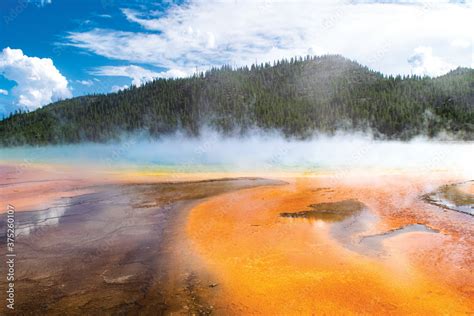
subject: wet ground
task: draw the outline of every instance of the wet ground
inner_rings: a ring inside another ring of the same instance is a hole
[[[474,312],[474,222],[471,214],[455,207],[472,207],[473,181],[460,181],[448,174],[371,173],[365,177],[346,175],[341,179],[328,173],[305,176],[274,176],[279,180],[267,180],[257,177],[235,178],[235,174],[193,176],[177,179],[172,175],[140,177],[123,174],[116,178],[106,174],[82,174],[48,166],[35,169],[29,166],[20,169],[5,167],[0,168],[5,177],[0,194],[2,199],[16,205],[16,288],[15,309],[18,314],[85,315],[149,315],[336,314],[469,314]],[[0,235],[0,253],[6,253],[5,229]],[[0,280],[0,292],[5,293],[6,282],[3,276]],[[6,216],[1,216],[0,225],[5,228]]]
[[[432,314],[468,314],[474,312],[474,276],[472,268],[474,261],[473,217],[467,214],[444,209],[426,202],[423,198],[425,192],[452,181],[447,178],[427,175],[386,174],[373,177],[335,180],[329,176],[293,179],[285,186],[250,189],[218,196],[196,206],[190,214],[187,232],[204,261],[212,267],[218,282],[227,285],[221,294],[220,311],[226,310],[227,314]]]
[[[470,192],[471,189],[474,183],[474,181],[468,181],[464,182],[444,185],[433,192],[423,195],[423,199],[427,202],[445,209],[448,209],[453,211],[462,212],[474,216],[474,194]]]
[[[212,296],[218,288],[212,276],[194,255],[182,233],[185,226],[186,216],[190,206],[210,196],[244,188],[272,184],[276,182],[259,179],[225,179],[218,180],[172,183],[107,185],[88,187],[93,192],[60,199],[45,209],[16,212],[17,230],[16,251],[15,312],[24,315],[50,314],[54,315],[145,314],[209,314],[213,311]],[[5,253],[5,234],[1,237],[0,252]],[[4,277],[0,281],[1,292],[5,294],[6,284]],[[5,217],[1,217],[0,226],[5,227]]]
[[[327,222],[339,222],[345,219],[355,217],[367,207],[364,204],[354,199],[350,200],[345,200],[336,202],[332,202],[313,204],[309,205],[310,210],[301,211],[297,212],[288,212],[280,213],[280,217],[299,218],[305,218],[312,221],[321,220]]]

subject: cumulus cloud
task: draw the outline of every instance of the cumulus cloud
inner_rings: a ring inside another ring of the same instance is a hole
[[[407,61],[412,65],[412,69],[413,73],[418,75],[435,76],[439,76],[445,74],[456,67],[453,65],[436,56],[434,56],[431,47],[419,47],[414,50],[414,54]]]
[[[471,15],[472,3],[456,4],[445,1],[333,1],[322,0],[314,1],[214,1],[192,0],[180,5],[173,5],[165,12],[149,10],[145,12],[126,8],[121,10],[130,23],[138,24],[144,31],[136,32],[98,28],[80,32],[72,32],[67,35],[68,44],[113,59],[191,72],[197,67],[203,70],[208,67],[226,64],[237,66],[291,57],[297,55],[334,53],[344,55],[389,74],[410,73],[412,66],[406,62],[415,47],[430,46],[443,58],[449,57],[452,64],[470,66],[472,55],[449,45],[454,37],[471,38],[470,32],[473,28]]]
[[[4,95],[8,95],[8,91],[3,89],[0,89],[0,94]]]
[[[92,74],[102,76],[117,76],[128,77],[132,79],[132,85],[139,86],[143,84],[156,78],[167,78],[182,77],[188,74],[187,73],[178,69],[171,69],[167,71],[162,72],[158,72],[152,71],[136,65],[129,65],[125,66],[107,66],[99,67],[92,71]],[[114,87],[116,88],[124,88],[123,87]]]
[[[72,96],[67,80],[54,65],[52,60],[49,58],[30,57],[23,54],[22,50],[6,47],[0,54],[0,74],[6,78],[16,82],[16,86],[11,90],[12,95],[16,96],[18,105],[25,107],[31,110],[60,99],[68,98]]]
[[[472,48],[472,41],[470,41],[466,39],[462,39],[458,38],[459,39],[456,39],[451,42],[451,46],[458,48],[464,49],[469,48],[473,49]]]

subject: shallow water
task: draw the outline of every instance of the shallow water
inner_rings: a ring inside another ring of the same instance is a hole
[[[182,314],[284,314],[337,313],[384,314],[460,313],[474,310],[471,267],[474,247],[472,217],[462,213],[446,211],[419,198],[428,189],[454,182],[455,177],[428,173],[424,176],[390,172],[362,176],[344,173],[342,177],[329,171],[312,176],[288,174],[275,180],[253,178],[202,181],[212,175],[187,176],[201,181],[188,182],[171,174],[139,176],[120,171],[122,183],[104,173],[92,176],[76,169],[68,178],[53,165],[40,172],[26,165],[20,172],[9,172],[1,192],[6,199],[17,205],[18,243],[18,305],[21,310],[96,312],[106,309],[123,313],[137,311],[152,315],[156,310]],[[41,199],[52,188],[58,192],[54,196]],[[237,174],[225,173],[218,177],[233,178]],[[282,217],[281,213],[291,213],[297,216]]]
[[[332,237],[338,241],[346,248],[365,255],[375,255],[379,256],[384,254],[383,244],[384,240],[404,234],[417,232],[420,233],[439,233],[439,230],[430,227],[422,224],[413,224],[407,225],[387,231],[371,235],[365,235],[363,234],[380,221],[379,217],[368,209],[364,204],[354,199],[334,202],[313,204],[309,205],[311,210],[295,212],[288,212],[280,213],[280,216],[293,219],[305,220],[314,225],[316,230],[319,223],[323,222],[332,224],[330,229]]]
[[[470,298],[474,297],[470,289],[473,279],[469,271],[474,242],[471,222],[457,213],[434,212],[434,207],[419,198],[428,184],[436,184],[440,180],[406,175],[383,175],[379,178],[366,182],[355,179],[334,184],[330,177],[300,178],[285,186],[247,190],[213,198],[196,206],[190,214],[187,232],[201,256],[215,272],[220,283],[226,284],[221,303],[230,313],[265,314],[318,313],[395,314],[430,314],[467,312],[474,309]],[[352,212],[340,207],[349,204],[340,202],[356,199],[366,206],[362,211]],[[308,205],[319,205],[319,210],[310,209]]]
[[[309,210],[294,212],[286,212],[280,213],[280,217],[295,218],[304,218],[310,221],[314,221],[321,220],[327,222],[337,222],[342,221],[347,218],[355,216],[364,210],[367,206],[354,199],[346,200],[334,202],[311,204],[308,206]]]
[[[460,183],[457,184],[445,185],[441,187],[432,193],[426,194],[423,197],[426,201],[435,205],[451,210],[455,211],[460,212],[474,216],[474,195],[470,193],[464,191],[461,189],[465,186],[471,185],[472,181]]]
[[[14,310],[21,314],[29,314],[33,311],[43,314],[138,314],[188,313],[209,315],[212,311],[212,302],[208,301],[216,290],[207,284],[216,284],[206,273],[205,269],[189,248],[188,242],[182,235],[189,206],[200,200],[220,193],[262,185],[279,184],[275,181],[247,178],[172,183],[103,185],[93,187],[94,192],[61,199],[44,208],[27,211],[18,209],[15,214],[16,230],[16,275],[15,288],[18,293]],[[0,251],[5,252],[5,246],[3,235],[0,241]],[[0,290],[6,288],[5,277],[0,282]],[[6,217],[0,216],[0,225],[4,226]]]
[[[432,233],[436,234],[441,232],[426,225],[420,224],[412,224],[401,227],[397,228],[384,232],[376,234],[370,235],[361,236],[358,243],[365,253],[374,253],[383,254],[383,242],[388,239],[405,234],[410,233]]]

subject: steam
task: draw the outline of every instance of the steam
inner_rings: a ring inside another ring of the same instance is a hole
[[[303,172],[336,169],[404,169],[416,171],[446,170],[460,172],[465,178],[474,178],[474,168],[472,161],[474,154],[474,142],[436,141],[418,138],[408,142],[375,140],[368,134],[337,134],[333,136],[320,135],[308,140],[288,140],[276,133],[257,133],[253,136],[237,137],[224,137],[217,133],[208,131],[204,133],[198,138],[191,138],[178,134],[155,140],[142,137],[128,137],[119,142],[104,144],[94,144],[90,143],[75,145],[12,148],[0,150],[2,161],[21,161],[33,163],[55,162],[86,165],[91,164],[101,167],[169,168],[170,170],[193,171],[217,170],[224,171],[299,171]]]

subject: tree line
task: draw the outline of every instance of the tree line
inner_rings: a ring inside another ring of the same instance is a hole
[[[172,79],[157,79],[139,87],[134,86],[116,93],[82,96],[53,103],[32,112],[17,112],[0,121],[0,144],[4,146],[76,143],[85,141],[102,142],[116,139],[124,133],[147,131],[153,138],[180,131],[196,137],[204,127],[212,128],[224,134],[244,134],[256,129],[281,131],[287,137],[307,138],[316,133],[333,133],[337,131],[371,131],[376,137],[405,140],[421,134],[432,137],[444,132],[454,133],[459,139],[474,140],[474,69],[459,68],[443,76],[436,78],[413,76],[385,76],[355,62],[337,55],[296,58],[238,68],[227,66],[211,69],[188,78]]]

